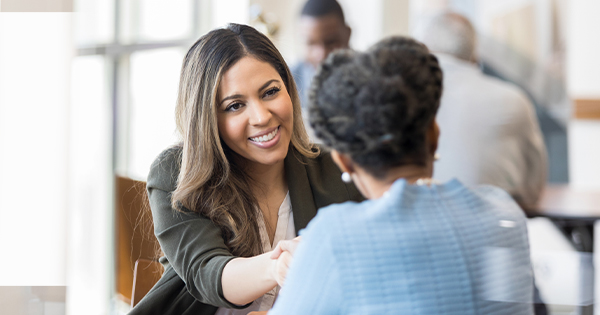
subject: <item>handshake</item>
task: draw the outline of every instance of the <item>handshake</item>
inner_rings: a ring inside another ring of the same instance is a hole
[[[272,273],[273,277],[277,282],[280,287],[283,287],[288,270],[292,260],[293,255],[301,239],[301,235],[291,240],[280,241],[272,252],[270,258],[273,260],[272,265]]]

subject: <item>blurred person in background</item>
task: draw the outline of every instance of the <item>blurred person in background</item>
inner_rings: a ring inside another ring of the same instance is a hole
[[[339,49],[348,48],[351,34],[351,28],[346,24],[343,11],[339,3],[335,0],[309,0],[304,5],[301,12],[299,27],[304,53],[304,59],[292,67],[291,70],[297,85],[301,103],[305,118],[307,117],[308,93],[312,79],[317,68],[333,50]],[[313,141],[317,140],[314,136],[312,129],[308,125],[306,126],[310,137]]]
[[[379,42],[366,53],[357,53],[347,50],[333,53],[325,62],[316,75],[310,96],[310,121],[316,133],[332,151],[332,158],[344,173],[345,180],[352,181],[368,200],[360,203],[348,202],[323,208],[304,231],[284,286],[271,314],[533,314],[533,274],[530,258],[525,215],[506,191],[490,186],[469,187],[454,179],[443,183],[433,180],[434,160],[440,132],[436,120],[444,79],[437,60],[424,45],[406,37],[393,37]]]
[[[328,153],[310,143],[304,128],[299,101],[293,78],[282,56],[268,38],[249,26],[231,24],[223,29],[216,29],[201,37],[188,51],[182,65],[176,111],[176,123],[182,142],[166,150],[155,160],[148,175],[147,188],[156,236],[165,255],[159,260],[166,267],[163,276],[147,295],[137,305],[129,314],[207,314],[232,315],[270,309],[278,294],[279,285],[285,277],[291,257],[287,252],[275,259],[270,255],[280,240],[292,239],[316,214],[318,208],[349,200],[363,200],[354,186],[341,180],[341,174]]]
[[[445,89],[438,118],[439,127],[444,131],[439,149],[440,159],[436,164],[435,178],[443,181],[456,177],[467,185],[490,184],[505,189],[523,208],[535,205],[545,184],[547,173],[547,159],[545,146],[533,105],[524,93],[516,86],[484,74],[477,65],[476,44],[476,31],[468,19],[456,13],[447,12],[435,16],[420,23],[414,36],[426,45],[438,58],[445,75],[444,79]]]

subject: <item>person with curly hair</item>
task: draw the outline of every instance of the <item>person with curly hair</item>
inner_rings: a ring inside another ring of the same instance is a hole
[[[354,183],[368,200],[331,205],[321,210],[302,233],[302,240],[297,248],[282,246],[295,254],[284,286],[270,315],[293,314],[532,314],[533,280],[525,218],[520,208],[505,191],[491,186],[467,187],[456,179],[441,183],[432,179],[434,158],[440,132],[435,119],[442,93],[443,75],[437,60],[423,44],[406,37],[392,37],[378,43],[364,54],[347,50],[334,53],[325,61],[314,79],[310,96],[310,122],[316,133],[332,151],[332,158],[343,172],[342,180]]]

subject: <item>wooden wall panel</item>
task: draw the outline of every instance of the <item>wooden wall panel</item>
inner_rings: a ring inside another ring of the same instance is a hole
[[[600,99],[575,99],[573,102],[574,109],[573,111],[573,115],[575,119],[589,119],[600,120]]]

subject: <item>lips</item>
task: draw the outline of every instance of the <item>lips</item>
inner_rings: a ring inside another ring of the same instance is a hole
[[[266,131],[268,132],[254,137],[248,138],[251,143],[256,146],[260,148],[265,149],[270,148],[278,144],[281,137],[280,126],[271,131]]]
[[[261,136],[253,137],[249,138],[251,141],[260,143],[263,142],[267,142],[273,139],[277,134],[279,130],[279,127],[276,128],[276,129],[268,133]]]

